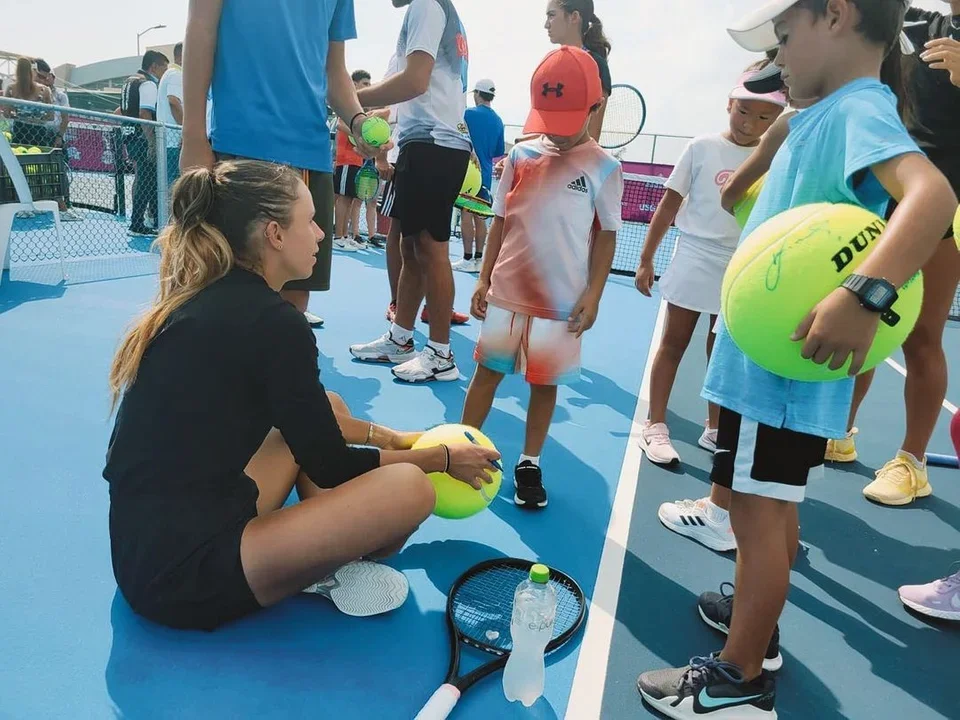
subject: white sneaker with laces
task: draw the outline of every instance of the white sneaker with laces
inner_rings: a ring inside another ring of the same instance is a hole
[[[324,324],[324,320],[320,317],[306,310],[303,314],[308,323],[312,327],[322,327]]]
[[[698,445],[702,448],[712,453],[715,453],[717,448],[717,428],[709,428],[709,424],[706,424],[703,432],[698,441]]]
[[[715,551],[722,552],[736,550],[736,540],[732,530],[728,513],[715,506],[708,498],[702,498],[695,501],[687,500],[663,503],[658,510],[658,518],[667,529],[689,538]]]
[[[651,423],[647,421],[642,429],[639,444],[651,462],[660,465],[672,465],[680,462],[680,457],[671,442],[668,426],[663,423]]]
[[[406,362],[415,356],[414,344],[412,338],[405,344],[399,344],[393,338],[392,334],[388,332],[376,340],[368,343],[352,345],[349,349],[350,353],[359,360],[367,362],[388,363],[397,364]]]
[[[467,272],[471,272],[470,268],[473,262],[472,260],[467,260],[464,258],[460,258],[460,259],[452,263],[451,267],[455,271]]]
[[[410,383],[423,383],[431,381],[452,381],[460,379],[460,374],[452,354],[447,357],[442,356],[432,347],[428,345],[419,353],[391,370],[394,376],[399,380]]]

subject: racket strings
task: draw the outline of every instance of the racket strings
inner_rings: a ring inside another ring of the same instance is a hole
[[[462,636],[473,643],[501,651],[508,651],[513,648],[510,630],[514,597],[517,586],[529,576],[529,569],[508,565],[489,567],[465,580],[455,592],[452,604],[454,621]],[[557,595],[557,606],[553,634],[553,638],[560,636],[578,624],[583,612],[583,599],[577,590],[562,579],[551,577],[551,583]]]

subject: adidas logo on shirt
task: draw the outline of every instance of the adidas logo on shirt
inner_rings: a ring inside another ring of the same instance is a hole
[[[568,184],[567,188],[586,194],[589,192],[586,179],[584,175],[581,175],[578,179]]]

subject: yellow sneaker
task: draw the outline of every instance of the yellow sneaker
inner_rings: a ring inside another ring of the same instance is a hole
[[[928,480],[926,463],[920,464],[912,455],[899,451],[894,459],[885,464],[876,474],[876,479],[863,489],[863,494],[872,501],[889,506],[900,506],[909,504],[916,499],[929,496],[933,492]]]
[[[825,455],[826,462],[847,463],[855,462],[858,457],[855,441],[855,437],[858,433],[858,428],[852,428],[843,439],[828,439]]]

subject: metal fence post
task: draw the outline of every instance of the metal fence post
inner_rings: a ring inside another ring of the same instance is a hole
[[[161,124],[156,127],[156,141],[155,145],[157,184],[157,230],[160,231],[167,225],[169,209],[167,199],[168,174],[167,169],[166,135],[167,131],[166,127]]]

